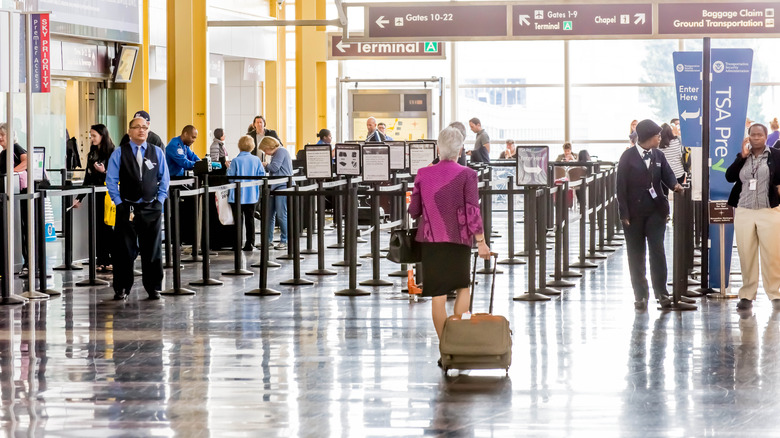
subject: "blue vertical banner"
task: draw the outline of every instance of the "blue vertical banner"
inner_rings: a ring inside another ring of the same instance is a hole
[[[725,180],[725,172],[740,151],[744,137],[752,67],[753,53],[752,49],[711,49],[710,138],[710,174],[709,178],[710,200],[727,200],[733,185]],[[709,225],[709,233],[711,244],[709,254],[709,286],[714,289],[719,289],[721,285],[720,270],[720,238],[719,225]],[[730,270],[733,241],[733,224],[727,224],[724,243],[725,257],[726,286],[728,286],[728,274]]]
[[[41,29],[40,14],[33,14],[31,17],[31,49],[32,69],[30,73],[30,77],[32,86],[32,92],[35,93],[41,92],[41,84],[42,80],[41,67]]]
[[[677,99],[681,133],[681,143],[687,147],[701,147],[702,139],[702,61],[702,52],[673,52],[673,64],[675,68],[675,92]]]

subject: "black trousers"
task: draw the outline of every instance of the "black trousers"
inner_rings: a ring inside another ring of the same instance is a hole
[[[667,274],[667,266],[664,248],[664,241],[666,226],[666,216],[659,213],[655,213],[649,216],[631,217],[629,226],[624,226],[624,233],[627,249],[630,277],[636,301],[649,297],[649,290],[646,273],[646,255],[649,255],[651,281],[655,297],[665,296],[669,295],[666,288]]]
[[[240,211],[237,211],[234,204],[234,216],[237,216],[235,221],[236,226],[241,226],[241,220],[243,219],[245,230],[245,245],[250,246],[255,246],[255,223],[254,214],[257,204],[241,204]],[[241,242],[236,242],[239,247]]]
[[[124,202],[117,206],[116,222],[114,230],[114,248],[112,252],[113,264],[113,287],[115,292],[128,291],[132,288],[134,281],[133,266],[139,252],[142,260],[142,282],[145,289],[149,294],[162,289],[163,270],[162,253],[162,203],[156,200],[151,203],[144,203],[136,204]],[[135,218],[131,221],[129,217],[132,209]]]

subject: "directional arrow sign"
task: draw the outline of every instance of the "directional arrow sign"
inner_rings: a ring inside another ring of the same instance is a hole
[[[721,3],[716,2],[698,3],[658,3],[658,35],[701,34],[705,35],[712,34],[775,34],[780,33],[780,22],[775,15],[780,13],[780,2],[743,2]]]
[[[652,35],[652,4],[620,4],[562,4],[512,5],[512,16],[518,18],[513,20],[512,36],[598,36],[631,35]],[[530,23],[522,17],[532,18]]]
[[[691,147],[701,147],[702,141],[701,107],[702,103],[702,52],[673,52],[673,63],[675,70],[675,88],[680,118],[681,140],[684,146]]]
[[[328,59],[333,60],[358,59],[444,59],[444,51],[443,44],[429,41],[409,42],[372,42],[344,43],[342,40],[342,34],[329,34],[329,41],[330,47],[328,53]]]
[[[386,4],[365,6],[367,38],[398,38],[402,39],[419,38],[435,39],[440,37],[505,38],[507,34],[507,5],[482,5],[449,3],[420,6],[413,4],[406,4],[398,6]]]

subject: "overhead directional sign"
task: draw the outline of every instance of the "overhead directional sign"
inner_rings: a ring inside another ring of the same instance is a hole
[[[341,34],[329,34],[329,44],[328,59],[333,60],[358,59],[444,59],[444,45],[438,42],[429,41],[411,42],[366,42],[344,43]]]
[[[512,36],[589,36],[612,35],[652,35],[652,4],[563,4],[513,5],[512,10],[513,21],[512,30]]]
[[[771,34],[780,32],[780,27],[776,21],[775,13],[780,13],[780,2],[743,2],[721,3],[709,2],[711,3],[658,3],[658,35],[705,34]]]
[[[701,147],[702,139],[701,107],[702,103],[702,52],[673,52],[673,63],[675,70],[675,88],[678,104],[682,144],[687,147]]]
[[[424,6],[405,4],[397,6],[386,4],[379,6],[370,5],[365,7],[367,20],[366,26],[367,36],[371,38],[394,37],[408,37],[413,36],[421,38],[456,37],[469,37],[476,38],[483,37],[502,38],[507,35],[507,6],[491,4],[484,5],[449,3],[445,4],[431,4]]]

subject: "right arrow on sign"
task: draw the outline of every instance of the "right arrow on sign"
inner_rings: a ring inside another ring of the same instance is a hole
[[[380,16],[376,21],[376,23],[380,28],[384,28],[384,24],[388,24],[391,22],[388,20],[384,20],[384,16]]]
[[[634,14],[635,19],[634,24],[645,24],[646,22],[646,14],[644,13],[636,13],[638,14]]]
[[[689,112],[686,109],[681,115],[681,117],[685,120],[697,118],[699,118],[700,114],[700,110],[697,110],[695,113]]]
[[[519,25],[530,25],[530,22],[527,20],[531,17],[528,15],[519,15]]]

